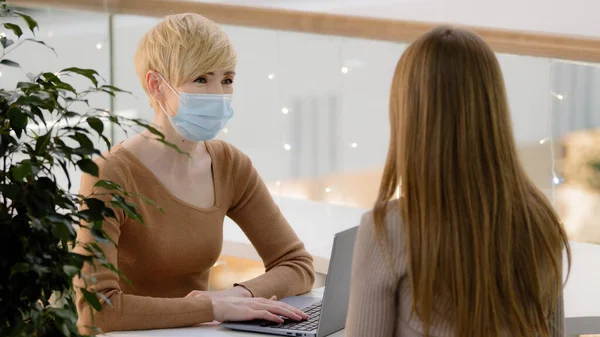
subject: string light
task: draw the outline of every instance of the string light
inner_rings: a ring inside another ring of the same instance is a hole
[[[224,128],[223,131],[224,134],[228,134],[229,130],[228,132],[228,128]]]
[[[326,189],[325,187],[325,192],[328,193],[330,193],[332,189],[328,187]]]
[[[102,48],[102,44],[101,43],[97,43],[96,46],[97,49],[101,49]]]
[[[0,72],[0,78],[2,76],[2,72]]]
[[[283,114],[288,114],[289,113],[289,109],[284,107],[285,108],[281,108],[283,109],[281,110]]]
[[[342,67],[341,70],[341,72],[345,74],[348,73],[349,69],[346,67]]]
[[[554,93],[556,92],[551,92],[551,95],[558,99],[559,100],[563,100],[565,98],[562,94]]]
[[[274,80],[275,74],[269,74],[268,77],[268,79],[272,80],[273,78]]]
[[[358,146],[358,144],[356,143],[351,143],[350,147],[351,146],[353,148],[357,148]]]
[[[0,37],[6,37],[6,34],[4,32],[0,32]]]
[[[544,144],[550,140],[550,138],[548,137],[545,138],[540,140],[539,142],[540,144]]]
[[[284,148],[286,151],[290,151],[291,149],[291,145],[289,144],[284,144]]]

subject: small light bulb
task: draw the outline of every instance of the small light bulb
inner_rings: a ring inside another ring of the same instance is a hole
[[[327,187],[325,190],[326,193],[330,193],[331,192],[331,188]]]
[[[100,43],[96,44],[96,48],[99,49],[103,48],[102,47],[102,45],[103,44]]]
[[[0,37],[6,37],[6,34],[4,32],[0,32]]]
[[[351,146],[353,148],[357,148],[358,144],[356,143],[352,143]]]
[[[341,70],[341,72],[345,74],[348,73],[349,69],[346,67],[342,67]]]
[[[284,107],[285,108],[281,108],[283,109],[281,110],[283,114],[288,114],[289,113],[289,109]]]
[[[224,128],[223,131],[224,134],[228,134],[229,130],[228,132],[228,128]]]
[[[0,78],[2,76],[2,72],[0,72]]]
[[[553,183],[556,185],[560,184],[560,179],[556,176],[554,176],[553,179]]]
[[[289,144],[284,144],[284,149],[288,151],[291,150],[291,145]]]
[[[550,138],[546,138],[542,139],[538,142],[541,144],[542,144],[546,143],[549,139]]]
[[[281,186],[281,181],[276,181],[276,186]]]
[[[564,96],[559,94],[555,96],[558,98],[556,99],[563,100],[564,98]]]
[[[274,80],[275,74],[269,74],[268,77],[268,79],[272,80],[273,78]]]

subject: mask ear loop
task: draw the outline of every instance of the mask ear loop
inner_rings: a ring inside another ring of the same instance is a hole
[[[168,83],[160,73],[156,72],[156,73],[160,78],[177,96],[178,97],[180,97],[179,93]],[[159,100],[156,100],[157,103],[160,108],[165,114],[168,118],[170,120],[173,118],[167,112],[165,108],[164,108]]]

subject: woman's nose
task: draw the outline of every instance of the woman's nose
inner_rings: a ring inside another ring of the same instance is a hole
[[[216,81],[211,82],[213,83],[209,83],[209,84],[207,92],[209,94],[224,94],[223,88],[220,82]]]

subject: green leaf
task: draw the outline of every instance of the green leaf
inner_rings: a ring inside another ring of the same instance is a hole
[[[130,219],[136,220],[143,224],[143,220],[141,216],[137,211],[137,205],[126,201],[123,197],[119,195],[113,194],[113,198],[110,204],[124,211]]]
[[[133,285],[131,281],[119,270],[112,264],[108,263],[102,263],[102,266],[114,272],[118,275],[120,279],[126,282],[129,286],[133,287]]]
[[[93,212],[97,213],[98,217],[93,220],[101,220],[100,216],[105,207],[105,202],[99,199],[95,198],[84,198],[82,201],[84,202],[87,208]]]
[[[80,269],[75,266],[69,265],[63,265],[63,272],[68,276],[66,277],[72,278],[76,275],[78,274]]]
[[[88,119],[87,117],[87,122],[91,128],[95,130],[99,135],[102,135],[104,129],[104,125],[102,121],[98,118],[94,117],[89,117]]]
[[[83,149],[92,150],[94,150],[94,146],[92,141],[90,140],[88,136],[80,132],[75,132],[75,134],[70,136],[69,137],[77,141]]]
[[[14,129],[25,129],[28,123],[28,118],[26,114],[20,109],[19,108],[11,107],[8,112],[8,116],[10,120],[11,127]]]
[[[128,192],[124,192],[122,193],[126,196],[134,196],[139,198],[145,203],[152,206],[156,206],[159,210],[160,212],[164,214],[164,210],[158,206],[158,204],[152,200],[138,193]]]
[[[107,137],[103,135],[101,135],[101,136],[105,143],[107,147],[107,149],[110,149],[111,147],[111,143]]]
[[[29,264],[28,263],[20,262],[22,263],[17,263],[12,266],[11,271],[10,278],[16,274],[25,273],[30,271],[31,269]]]
[[[34,28],[39,28],[38,24],[33,18],[26,14],[18,11],[14,11],[14,13],[24,19],[24,20],[27,24],[31,32],[35,34]]]
[[[70,190],[72,186],[72,183],[70,178],[70,174],[65,160],[59,158],[58,161],[60,165],[64,172],[68,182],[68,190]]]
[[[122,190],[121,186],[111,181],[105,180],[100,180],[93,186],[103,188],[107,190],[115,190],[122,191]]]
[[[12,166],[10,170],[12,177],[15,181],[22,182],[25,178],[29,176],[33,173],[31,164],[29,160],[24,160],[17,164]]]
[[[53,233],[55,237],[59,238],[63,244],[67,244],[72,238],[75,234],[75,232],[70,223],[66,223],[66,221],[62,221],[58,222],[53,222],[54,225],[52,229],[52,233]]]
[[[155,128],[150,125],[146,122],[140,119],[133,119],[132,121],[137,125],[142,127],[146,129],[153,134],[158,136],[162,139],[164,139],[164,135],[159,131]]]
[[[10,23],[5,23],[4,26],[5,28],[9,29],[14,32],[17,37],[19,37],[23,34],[22,29],[18,25]]]
[[[69,68],[67,68],[59,72],[62,73],[73,73],[78,74],[87,78],[93,83],[96,88],[98,87],[98,81],[96,78],[96,76],[100,77],[96,70],[90,69],[84,69],[73,67]]]
[[[164,139],[155,139],[159,142],[175,150],[180,154],[184,154],[188,156],[190,156],[189,153],[186,152],[182,150],[176,145],[167,141]]]
[[[96,294],[90,292],[83,288],[80,289],[87,303],[91,305],[95,310],[100,311],[102,310],[102,306]]]
[[[20,65],[18,63],[11,60],[6,59],[2,59],[0,62],[0,64],[1,64],[12,67],[20,68]]]
[[[39,86],[37,83],[27,82],[20,82],[18,83],[17,84],[17,88],[21,89],[24,91],[25,91],[32,88],[39,88]]]
[[[58,56],[58,55],[55,50],[55,49],[48,45],[44,42],[43,41],[29,38],[24,40],[24,41],[28,41],[40,44],[48,48],[53,51],[56,56]]]
[[[74,87],[73,87],[69,84],[65,82],[54,83],[55,88],[60,89],[76,94],[76,91]]]
[[[110,85],[103,85],[98,89],[102,89],[105,91],[109,91],[115,93],[115,92],[119,92],[124,93],[131,94],[131,92],[123,90],[117,87]]]
[[[90,159],[85,158],[80,160],[76,163],[76,164],[82,171],[91,175],[95,177],[98,177],[99,173],[99,169],[97,165]]]
[[[37,137],[36,143],[35,152],[37,155],[41,155],[45,153],[48,146],[50,142],[51,132],[49,132],[44,135]]]
[[[14,42],[13,40],[8,38],[4,36],[2,37],[0,37],[0,43],[4,49],[5,49],[14,44]]]

